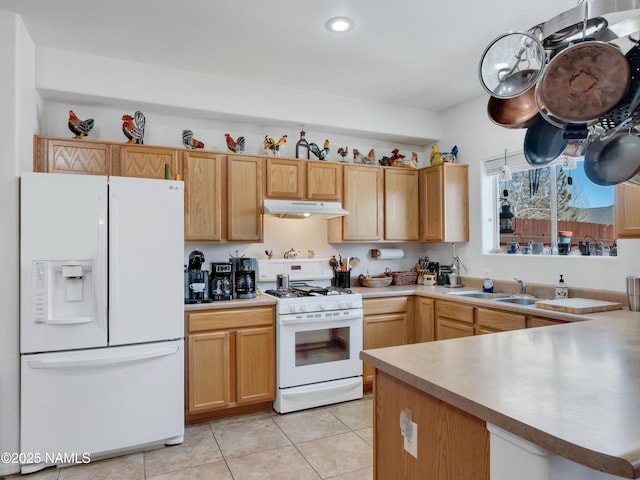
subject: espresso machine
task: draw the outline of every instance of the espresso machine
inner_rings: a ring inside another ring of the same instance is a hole
[[[256,258],[232,257],[231,260],[233,280],[233,298],[238,299],[256,298]]]
[[[184,300],[186,304],[205,303],[212,301],[209,294],[209,271],[200,269],[204,262],[204,255],[201,251],[195,250],[190,253],[188,266],[184,272]]]
[[[212,301],[217,301],[232,300],[233,296],[233,288],[232,267],[231,263],[217,263],[211,262],[210,288],[209,290]]]

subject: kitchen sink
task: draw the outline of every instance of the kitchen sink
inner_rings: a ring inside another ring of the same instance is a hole
[[[499,302],[515,304],[525,306],[535,306],[535,302],[543,299],[532,297],[508,297],[504,298],[498,298],[493,301]]]
[[[510,296],[506,294],[496,293],[491,293],[479,291],[461,291],[459,292],[447,292],[447,294],[466,297],[469,298],[474,298],[490,300],[497,300],[497,299],[509,297]]]

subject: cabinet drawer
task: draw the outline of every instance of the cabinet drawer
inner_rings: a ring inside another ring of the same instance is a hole
[[[534,316],[527,316],[526,324],[527,328],[556,325],[566,323],[568,323],[564,321]]]
[[[406,296],[401,297],[389,297],[369,299],[363,299],[363,314],[366,316],[387,313],[406,312],[408,300]]]
[[[476,322],[479,327],[486,327],[497,330],[512,330],[525,328],[525,315],[517,314],[489,309],[477,308],[476,313]]]
[[[436,317],[445,317],[468,323],[473,323],[474,319],[473,312],[474,307],[453,302],[445,301],[436,301]]]
[[[274,321],[274,311],[272,307],[247,307],[230,310],[222,310],[187,313],[189,331],[191,332],[248,327],[269,325],[273,325]]]

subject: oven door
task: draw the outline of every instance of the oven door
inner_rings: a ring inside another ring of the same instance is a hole
[[[302,316],[298,315],[280,315],[278,319],[277,344],[277,380],[279,388],[284,388],[358,376],[362,375],[362,362],[359,358],[359,354],[362,349],[362,309],[357,309],[337,311],[333,317],[324,316],[320,319],[315,315]]]

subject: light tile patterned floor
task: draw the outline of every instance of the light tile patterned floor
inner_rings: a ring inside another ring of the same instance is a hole
[[[281,415],[274,413],[263,413],[219,420],[186,427],[184,444],[94,462],[87,465],[47,469],[28,475],[14,475],[7,479],[42,480],[302,480],[369,480],[373,479],[372,464],[372,395],[365,395],[364,399],[315,409]]]

